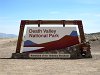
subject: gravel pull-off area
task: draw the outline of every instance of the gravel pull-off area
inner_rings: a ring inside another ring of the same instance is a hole
[[[93,43],[90,45],[92,45],[91,49],[93,57],[94,58],[86,59],[73,59],[75,60],[67,59],[66,60],[60,59],[35,59],[37,60],[31,59],[0,59],[0,75],[100,75],[100,45],[97,45],[95,40],[95,45],[96,45],[95,47]],[[16,39],[0,39],[0,58],[7,58],[11,57],[11,54],[15,52],[16,44]]]

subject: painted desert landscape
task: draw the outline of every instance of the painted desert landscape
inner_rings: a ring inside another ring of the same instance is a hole
[[[17,38],[1,38],[0,41],[0,75],[100,75],[100,33],[94,33],[90,34],[86,34],[87,41],[88,39],[91,45],[91,50],[93,58],[85,59],[65,59],[67,60],[61,59],[7,59],[5,58],[10,58],[13,52],[14,54],[16,46],[17,40]]]

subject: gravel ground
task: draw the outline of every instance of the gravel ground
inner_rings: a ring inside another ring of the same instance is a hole
[[[94,47],[96,46],[91,47],[91,51],[92,51],[93,58],[87,59],[73,59],[75,60],[67,59],[66,60],[60,59],[34,59],[36,60],[32,59],[0,59],[0,75],[100,75],[100,46],[98,45],[99,46]],[[17,39],[0,39],[0,58],[7,58],[11,57],[11,54],[15,52],[16,40]]]

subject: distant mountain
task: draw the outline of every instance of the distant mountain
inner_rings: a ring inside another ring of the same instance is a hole
[[[0,38],[14,38],[18,36],[13,34],[12,34],[0,33]]]
[[[100,35],[100,32],[95,32],[97,33],[91,33],[87,35]]]

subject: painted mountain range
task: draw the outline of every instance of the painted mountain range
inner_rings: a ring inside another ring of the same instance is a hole
[[[25,41],[24,43],[24,47],[45,47],[40,49],[28,51],[26,52],[38,52],[51,51],[52,50],[65,48],[79,43],[77,32],[78,31],[72,31],[73,32],[69,35],[66,35],[60,39],[55,41],[48,42],[40,44],[37,44],[29,40]]]

